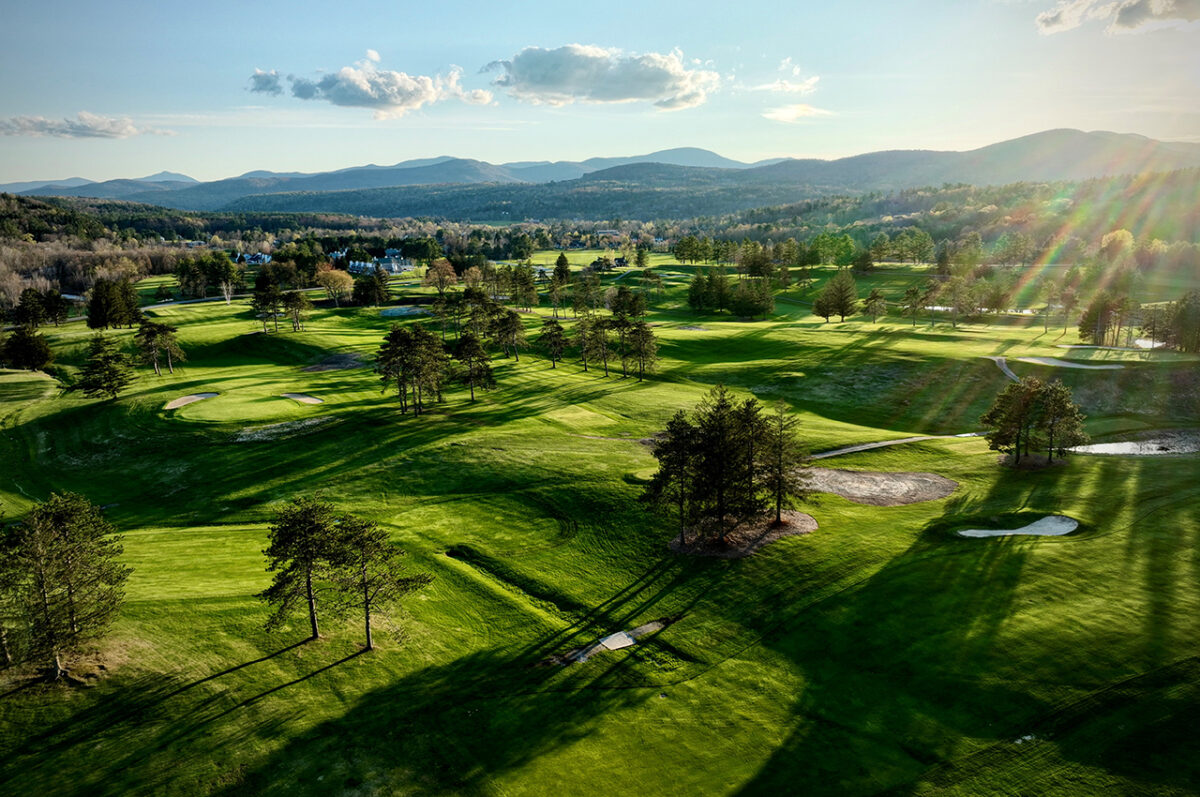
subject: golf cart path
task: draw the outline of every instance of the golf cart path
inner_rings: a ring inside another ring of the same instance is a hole
[[[1008,378],[1014,382],[1019,382],[1020,380],[1007,364],[1006,358],[1002,356],[986,356],[986,358],[993,361],[997,366]]]
[[[818,460],[853,453],[909,443],[943,439],[955,439],[975,437],[982,435],[977,432],[952,435],[935,435],[917,436],[891,440],[873,442],[848,446],[815,454],[810,457],[811,460]]]

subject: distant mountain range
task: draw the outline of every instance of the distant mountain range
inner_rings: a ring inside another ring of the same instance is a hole
[[[949,183],[989,185],[1028,181],[1080,180],[1119,174],[1171,171],[1200,165],[1200,144],[1162,142],[1135,135],[1061,129],[1043,132],[965,152],[914,150],[883,151],[834,160],[779,159],[744,164],[703,149],[677,148],[638,156],[590,159],[581,161],[491,163],[447,156],[406,161],[389,166],[369,165],[313,174],[254,171],[233,178],[201,183],[183,174],[164,172],[142,178],[93,182],[80,179],[0,185],[0,191],[45,196],[74,196],[135,201],[186,210],[346,212],[377,216],[421,215],[492,220],[577,217],[688,217],[788,202],[822,194],[896,190]]]

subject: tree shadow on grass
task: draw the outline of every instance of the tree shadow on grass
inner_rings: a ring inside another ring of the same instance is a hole
[[[427,668],[365,695],[343,716],[324,722],[292,741],[223,794],[286,794],[318,782],[331,793],[356,789],[414,794],[487,789],[491,778],[522,767],[548,753],[586,738],[600,718],[644,702],[654,690],[628,686],[619,675],[627,665],[625,658],[608,663],[593,662],[568,672],[563,667],[530,668],[531,655],[545,645],[540,641],[515,654],[475,653],[443,666]],[[563,772],[560,787],[569,794],[571,774]]]

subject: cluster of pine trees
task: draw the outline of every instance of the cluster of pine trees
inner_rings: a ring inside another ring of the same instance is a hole
[[[729,534],[744,524],[761,518],[769,508],[778,524],[782,519],[782,510],[805,495],[804,467],[807,455],[796,434],[796,419],[788,415],[782,404],[766,415],[755,398],[737,401],[724,386],[716,386],[690,414],[679,410],[656,438],[653,453],[660,466],[645,489],[642,498],[649,506],[678,519],[681,547],[687,542],[686,533],[691,530],[696,543],[724,545]]]
[[[1015,383],[1010,383],[998,396],[992,407],[981,418],[981,422],[988,430],[985,436],[991,449],[1010,454],[1014,465],[1020,464],[1022,456],[1028,457],[1033,452],[1045,450],[1048,462],[1052,462],[1056,453],[1061,459],[1071,447],[1085,444],[1089,439],[1082,426],[1085,417],[1074,402],[1070,389],[1059,380],[1047,383],[1035,377],[1026,377]]]
[[[699,270],[689,285],[688,300],[689,307],[696,312],[715,312],[728,311],[737,317],[750,318],[768,315],[774,311],[775,305],[771,279],[766,276],[741,278],[734,284],[721,266],[710,270]]]
[[[387,532],[372,521],[349,514],[338,514],[332,505],[317,498],[298,497],[276,510],[269,532],[269,545],[264,554],[268,560],[267,570],[274,573],[271,585],[259,595],[272,609],[266,623],[268,630],[282,626],[303,606],[309,622],[312,641],[320,637],[319,605],[335,616],[344,616],[349,611],[361,611],[364,623],[366,649],[373,649],[372,618],[380,609],[432,581],[430,574],[407,575],[403,563],[404,551],[390,544]]]

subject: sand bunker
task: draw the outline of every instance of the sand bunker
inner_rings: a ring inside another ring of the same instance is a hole
[[[676,621],[679,617],[669,617],[644,624],[628,631],[620,631],[608,635],[590,644],[570,650],[565,653],[553,655],[541,663],[565,665],[585,663],[591,657],[597,654],[632,647],[641,638],[661,630]]]
[[[213,392],[192,394],[175,399],[166,404],[164,410],[172,410],[206,399],[218,396],[220,394]]]
[[[818,522],[809,514],[787,510],[781,513],[782,525],[775,527],[773,515],[768,516],[754,524],[741,527],[728,534],[724,544],[698,541],[694,533],[685,534],[682,546],[678,535],[674,535],[667,545],[672,551],[688,555],[731,559],[747,557],[775,541],[786,537],[810,533],[818,529]]]
[[[1200,452],[1200,431],[1166,431],[1153,433],[1153,436],[1145,437],[1139,440],[1121,441],[1083,445],[1072,448],[1072,452],[1080,454],[1110,455],[1159,456],[1167,455],[1190,454]]]
[[[951,495],[958,486],[956,482],[936,474],[917,472],[878,472],[817,468],[807,470],[809,477],[808,486],[815,491],[835,494],[857,503],[876,506],[896,506],[940,499]]]
[[[323,403],[323,399],[318,398],[307,394],[297,393],[285,393],[280,395],[285,398],[291,399],[300,403],[313,405]]]
[[[1088,370],[1121,370],[1125,366],[1118,364],[1084,364],[1071,362],[1051,357],[1023,357],[1018,359],[1019,361],[1034,364],[1056,367],[1070,368]]]
[[[358,354],[353,353],[332,355],[313,365],[307,367],[303,369],[306,372],[319,372],[337,370],[344,370],[356,368],[363,365],[362,357]]]
[[[974,529],[962,530],[958,532],[959,536],[976,538],[1020,535],[1037,536],[1059,536],[1067,534],[1077,529],[1079,524],[1076,520],[1063,516],[1048,516],[1017,529],[1005,530],[994,530]]]

